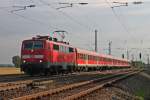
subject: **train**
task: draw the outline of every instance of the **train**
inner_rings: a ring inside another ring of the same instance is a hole
[[[23,40],[21,50],[21,71],[26,72],[24,73],[32,75],[37,74],[45,74],[43,75],[52,74],[67,73],[71,72],[82,71],[92,71],[101,70],[112,69],[125,68],[129,68],[130,66],[130,61],[126,59],[116,57],[109,55],[104,54],[100,54],[96,52],[78,48],[75,47],[70,45],[68,42],[60,41],[59,42],[57,38],[53,38],[49,36],[38,36],[40,35],[30,38],[32,39]]]

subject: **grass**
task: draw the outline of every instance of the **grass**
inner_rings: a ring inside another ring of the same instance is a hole
[[[139,90],[137,90],[135,94],[136,94],[136,96],[140,97],[140,100],[144,100],[145,95],[145,91],[141,89]]]
[[[0,67],[0,75],[15,74],[21,74],[20,68],[10,67]]]

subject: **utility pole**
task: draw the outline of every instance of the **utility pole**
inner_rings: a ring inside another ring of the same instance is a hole
[[[97,49],[97,32],[99,31],[95,30],[95,52],[99,51]]]
[[[109,55],[111,55],[111,49],[112,41],[109,41],[109,50],[108,48],[109,52]]]
[[[147,54],[147,65],[149,66],[150,63],[149,54]]]
[[[132,56],[132,59],[130,60],[134,61],[134,54],[130,55]]]
[[[127,59],[129,59],[129,52],[127,48]]]

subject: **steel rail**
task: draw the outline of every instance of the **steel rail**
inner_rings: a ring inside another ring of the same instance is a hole
[[[121,73],[120,74],[116,74],[110,77],[109,75],[109,77],[101,78],[93,80],[83,82],[77,83],[76,83],[62,87],[50,90],[36,93],[34,94],[24,96],[12,99],[15,100],[27,100],[36,99],[42,97],[49,96],[60,93],[64,91],[72,89],[83,86],[89,84],[96,82],[102,81],[108,79],[119,76],[119,75],[128,74],[126,73],[131,73],[131,71],[127,72]],[[107,84],[109,83],[108,81]]]
[[[102,83],[102,84],[92,88],[90,88],[84,91],[82,91],[76,94],[66,97],[63,99],[61,100],[76,100],[89,94],[97,90],[101,89],[105,86],[109,84],[111,84],[123,79],[135,74],[139,73],[141,71],[136,71],[138,72],[133,72],[128,74],[124,76],[122,76],[120,77],[107,82]]]
[[[23,81],[11,82],[5,83],[1,83],[0,86],[0,91],[5,91],[8,90],[6,91],[10,90],[22,88],[27,86],[28,85],[33,83],[33,81],[31,80],[27,80]]]
[[[54,76],[52,77],[44,78],[42,77],[38,79],[34,79],[34,76],[33,79],[22,81],[22,80],[11,82],[6,82],[0,83],[0,91],[1,89],[2,88],[7,87],[10,89],[12,89],[8,87],[20,85],[23,84],[30,84],[34,82],[36,84],[44,84],[40,82],[44,80],[49,80],[47,81],[52,80],[58,78],[58,76]],[[118,73],[121,71],[119,70],[117,71],[111,71],[97,72],[99,71],[95,72],[92,72],[78,73],[65,76],[61,76],[61,78],[63,78],[72,76],[85,75],[91,75],[100,74],[104,75],[109,74]],[[129,70],[123,70],[124,72],[127,71],[131,71]]]

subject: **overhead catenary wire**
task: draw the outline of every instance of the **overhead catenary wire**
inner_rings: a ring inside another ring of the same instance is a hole
[[[12,14],[19,17],[32,22],[40,24],[47,26],[48,25],[44,22],[31,18],[23,15],[17,14],[17,13],[6,10],[4,8],[0,8],[0,10],[2,10],[10,14]],[[50,28],[55,29],[59,29],[59,28],[52,26],[51,27],[49,24],[48,29]]]
[[[29,0],[33,3],[35,2],[33,0]]]
[[[64,12],[60,10],[59,10],[51,5],[51,4],[43,0],[37,0],[39,1],[43,4],[46,5],[60,13],[64,16],[68,18],[72,21],[81,26],[91,31],[92,30],[93,31],[95,29],[93,29],[87,25],[84,24],[80,22],[71,16]]]
[[[113,7],[108,0],[105,0],[105,1],[111,9],[113,14],[114,14],[115,17],[118,21],[126,33],[131,34],[131,33],[127,28],[126,26],[121,20],[115,11]]]
[[[93,28],[88,26],[88,25],[82,23],[74,18],[70,15],[60,10],[58,10],[49,3],[43,0],[39,0],[41,3],[50,7],[53,9],[54,9],[58,12],[62,14],[62,15],[66,17],[77,24],[91,31],[95,31],[94,30]],[[26,10],[25,5],[23,8],[23,5],[21,9],[14,10],[11,12],[15,11]],[[18,14],[19,13],[14,13],[19,16],[20,15],[20,18],[22,16],[22,18],[30,19],[32,18],[26,18],[28,17]],[[29,0],[33,3],[35,3],[34,0]],[[14,5],[14,0],[12,0],[13,2]]]
[[[51,5],[50,3],[46,2],[43,0],[39,0],[42,4],[46,5],[60,13],[67,18],[71,19],[70,20],[83,27],[86,29],[87,29],[92,32],[96,29],[93,29],[87,25],[84,24],[80,22],[71,16],[64,12],[60,10],[59,10]]]
[[[16,4],[15,3],[14,0],[12,0],[12,6],[2,7],[0,7],[0,10],[2,10],[6,12],[14,15],[29,21],[40,24],[47,26],[47,23],[44,22],[36,19],[25,16],[17,13],[15,13],[15,11],[26,10],[27,6],[28,7],[30,8],[34,6],[35,7],[37,6],[35,5],[33,0],[30,0],[32,4],[30,5],[24,6],[17,6],[19,7],[22,9],[13,10],[9,11],[4,8],[15,7],[18,7],[14,5]],[[49,25],[48,28],[49,30],[49,28],[56,29],[56,30],[60,28],[55,27],[51,25]]]

